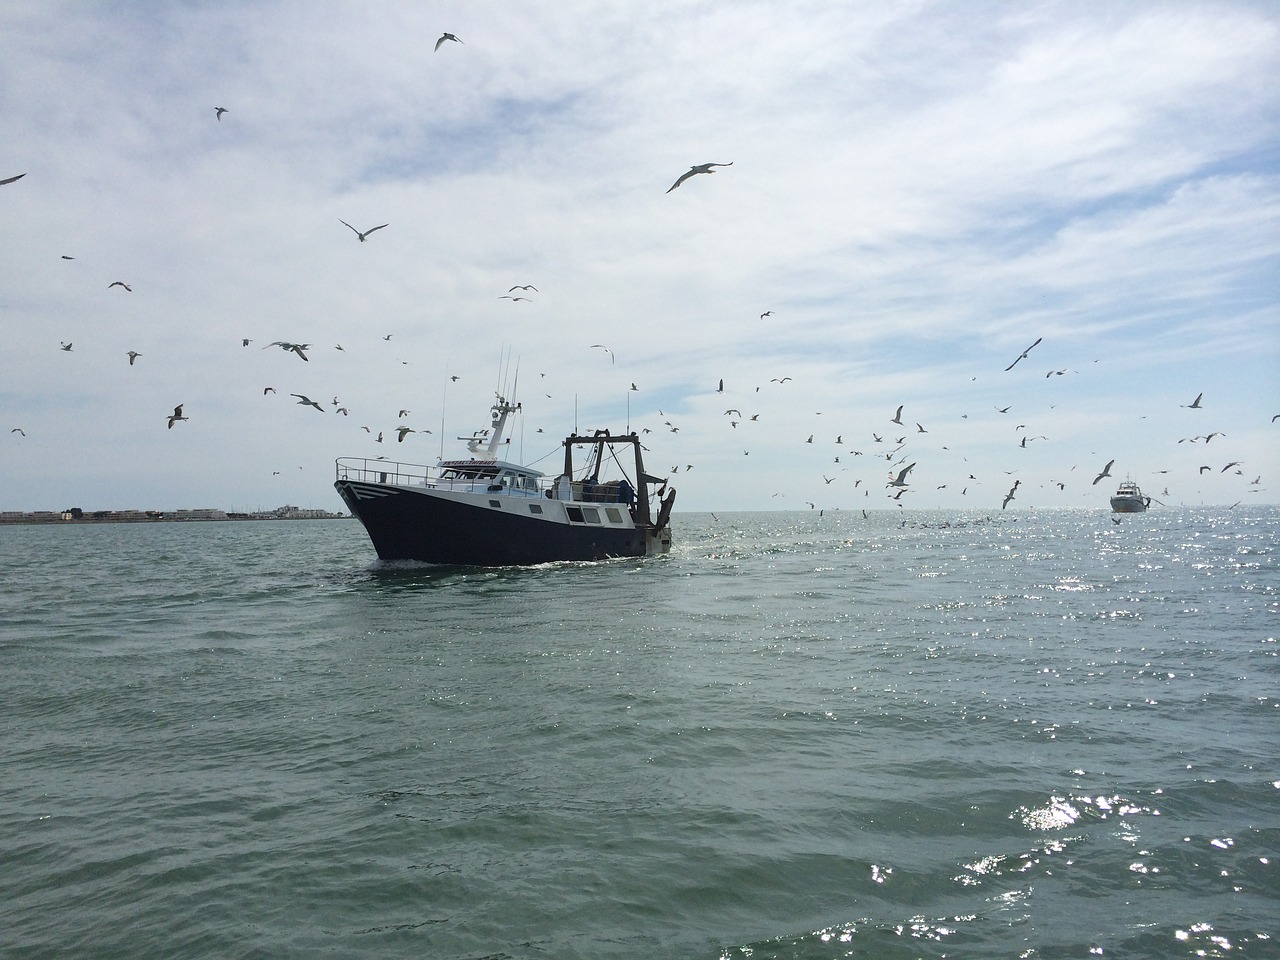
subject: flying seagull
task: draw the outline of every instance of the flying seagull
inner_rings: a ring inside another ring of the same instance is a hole
[[[168,416],[168,429],[172,429],[175,422],[188,420],[189,418],[183,415],[183,404],[180,404],[175,407],[172,415]]]
[[[1108,462],[1100,473],[1095,478],[1092,482],[1094,486],[1102,479],[1105,477],[1111,477],[1110,470],[1115,461],[1114,459]]]
[[[25,176],[27,174],[23,173],[15,176],[0,180],[0,185],[4,185],[9,184],[15,182]]]
[[[901,416],[903,408],[903,405],[900,405],[897,409],[894,418],[892,418],[890,422],[897,424],[902,425]]]
[[[117,281],[110,283],[108,289],[114,287],[119,286],[123,288],[128,292],[132,292],[131,286],[127,284],[122,281]]]
[[[707,163],[691,166],[690,170],[680,176],[666,192],[669,193],[678,187],[686,180],[692,176],[699,174],[710,174],[715,172],[713,167],[732,165],[732,161],[727,163]]]
[[[516,285],[511,287],[508,292],[511,293],[518,289],[528,291],[539,292],[537,287],[529,283],[524,285]]]
[[[434,50],[438,51],[442,44],[446,41],[451,41],[460,43],[464,43],[459,38],[452,34],[445,32],[436,42]]]
[[[293,396],[298,398],[298,404],[311,406],[323,413],[325,412],[322,406],[318,403],[303,395],[295,394],[290,394]]]
[[[216,119],[220,122],[222,115],[229,111],[225,108],[221,107],[215,107]]]
[[[1008,503],[1015,497],[1015,492],[1020,484],[1020,480],[1015,480],[1014,485],[1007,494],[1002,504],[1002,510],[1006,508]]]
[[[72,349],[72,342],[60,342],[62,351],[70,352]]]
[[[263,348],[264,350],[277,345],[287,352],[294,352],[304,361],[309,361],[304,351],[311,348],[309,344],[299,344],[279,341],[275,341]]]
[[[1022,352],[1009,366],[1005,368],[1006,372],[1010,370],[1022,359],[1027,358],[1028,353],[1037,345],[1041,342],[1043,338],[1039,338]]]
[[[413,429],[406,426],[401,426],[397,428],[398,438],[398,442],[403,442],[404,437],[409,433],[418,432]]]
[[[893,478],[885,486],[905,487],[907,484],[906,477],[916,464],[913,462],[905,467]]]
[[[605,350],[609,354],[611,359],[611,363],[615,362],[614,355],[612,351],[604,345],[600,344],[592,344],[590,348],[599,348]]]
[[[379,225],[362,232],[344,221],[340,219],[340,223],[342,223],[355,232],[360,242],[366,242],[368,235],[389,225],[385,224]]]
[[[25,432],[22,428],[16,427],[11,429],[10,433],[16,432],[24,437],[26,436]]]
[[[1201,400],[1204,393],[1200,393],[1190,405],[1180,405],[1185,408],[1192,409],[1201,409]]]
[[[127,352],[129,360],[129,364],[132,366],[137,357],[141,356],[141,354],[135,351],[131,350]]]

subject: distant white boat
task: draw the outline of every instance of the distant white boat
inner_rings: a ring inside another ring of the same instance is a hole
[[[1145,512],[1151,504],[1151,498],[1143,495],[1137,483],[1127,479],[1121,483],[1116,492],[1110,499],[1110,504],[1113,511],[1117,513],[1126,513]]]

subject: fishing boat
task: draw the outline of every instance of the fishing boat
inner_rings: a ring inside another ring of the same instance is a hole
[[[1116,492],[1110,499],[1110,504],[1113,511],[1117,513],[1126,513],[1145,512],[1151,504],[1151,498],[1143,495],[1137,483],[1131,480],[1121,482]]]
[[[337,458],[335,488],[354,516],[362,522],[380,560],[480,566],[530,565],[558,561],[589,561],[623,557],[641,557],[668,551],[671,543],[670,515],[676,492],[664,479],[646,474],[637,433],[616,434],[600,429],[589,435],[570,434],[563,442],[563,470],[552,479],[534,467],[499,458],[511,442],[505,435],[510,418],[522,409],[499,394],[493,404],[490,427],[462,439],[471,455],[465,459],[440,460],[434,467],[352,457]]]

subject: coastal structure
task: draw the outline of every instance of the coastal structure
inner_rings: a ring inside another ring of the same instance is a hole
[[[167,522],[183,522],[257,520],[346,519],[350,515],[313,508],[302,508],[291,505],[284,505],[269,511],[230,512],[215,508],[186,508],[166,511],[137,509],[105,510],[90,511],[75,507],[59,511],[0,511],[0,524],[110,523]]]

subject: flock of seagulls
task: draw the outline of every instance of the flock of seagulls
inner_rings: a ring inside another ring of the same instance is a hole
[[[903,416],[907,403],[899,404],[887,422],[902,429],[904,435],[891,442],[872,430],[870,444],[887,446],[884,453],[874,453],[845,444],[843,432],[835,436],[833,463],[844,467],[840,457],[883,457],[888,466],[884,487],[888,492],[887,497],[903,507],[903,496],[912,492],[913,476],[922,463],[922,455],[908,449],[908,436],[920,437],[931,432],[922,422],[912,419],[915,429],[913,434]],[[665,192],[669,195],[695,176],[713,174],[720,168],[732,166],[734,161],[693,164],[675,179]],[[398,442],[403,443],[411,434],[431,434],[431,431],[400,424],[389,430],[379,430],[375,438],[373,429],[366,424],[360,427],[374,442],[382,443],[387,432],[395,432]],[[528,294],[539,294],[539,288],[532,283],[513,284],[498,298],[513,303],[529,303],[534,301]],[[308,363],[313,344],[276,340],[264,345],[263,350],[278,348]],[[723,412],[731,429],[737,430],[740,424],[750,425],[759,422],[760,412],[745,416],[740,407],[731,407]],[[339,222],[354,233],[359,243],[367,243],[373,234],[388,227],[390,223],[382,223],[362,230],[339,218]],[[1045,341],[1043,337],[1038,337],[1004,368],[1004,373],[1010,373]],[[302,393],[290,393],[297,405],[309,407],[321,413],[329,412],[324,404]],[[175,424],[189,421],[180,402],[166,415],[167,429],[172,430]],[[1118,460],[1110,458],[1093,479],[1091,486],[1096,486],[1104,479],[1112,477],[1111,471]],[[1226,435],[1218,430],[1177,441],[1207,444],[1214,439]],[[1022,484],[1021,478],[1015,478],[1002,501],[1001,509],[1007,508],[1014,499]],[[455,34],[445,32],[435,42],[434,51],[439,52],[445,43],[464,44]],[[1047,436],[1026,434],[1019,437],[1018,446],[1025,449],[1030,441],[1048,441]],[[1191,403],[1181,405],[1185,410],[1204,410],[1204,393],[1199,393]],[[610,365],[616,364],[617,359],[613,350],[603,343],[590,344],[590,349],[598,349],[608,354]],[[351,410],[335,396],[330,406],[336,414],[348,416]],[[116,279],[108,285],[108,289],[120,288],[123,293],[133,293],[133,284]],[[1062,377],[1077,372],[1064,367],[1050,370],[1044,374],[1044,378]],[[824,472],[820,474],[824,487],[831,487],[840,481],[839,470],[834,477]],[[870,496],[870,482],[864,485],[865,477],[854,478],[853,489],[863,488],[863,496]],[[0,186],[14,184],[27,175],[23,173],[0,179]],[[224,106],[213,107],[216,121],[220,124],[229,112]],[[129,350],[126,355],[131,368],[143,354],[136,350]],[[669,419],[664,419],[662,424],[672,434],[678,434],[681,428]],[[966,496],[969,484],[981,482],[970,472],[960,493]],[[791,376],[772,378],[771,383],[783,387],[793,381]],[[1221,468],[1222,474],[1234,468],[1240,473],[1241,462],[1231,461]],[[998,414],[1006,415],[1014,408],[1013,404],[994,407]],[[726,393],[725,380],[721,377],[713,391],[718,394]],[[774,316],[774,310],[765,310],[759,314],[759,320],[764,321]],[[70,353],[74,344],[70,341],[61,342],[61,350]],[[276,394],[275,387],[263,387],[262,396]],[[410,415],[410,410],[401,407],[397,419],[402,419]],[[803,442],[811,446],[815,444],[815,434],[810,433]],[[1201,465],[1198,473],[1203,474],[1214,469],[1213,465]],[[20,427],[13,427],[10,432],[26,437],[26,432]],[[1066,490],[1066,481],[1051,481],[1060,490]],[[630,382],[630,392],[640,392],[636,382]],[[248,347],[253,340],[243,337],[241,346]],[[684,464],[685,473],[693,469],[694,464]],[[381,339],[390,342],[392,334],[385,334]],[[654,428],[644,427],[642,433],[652,433]],[[1022,431],[1027,425],[1019,423],[1016,431]],[[944,489],[949,485],[943,482],[935,489]],[[670,468],[674,474],[681,468],[677,465]],[[63,260],[74,260],[73,256],[63,255]],[[341,345],[336,345],[335,350],[346,352]],[[454,374],[449,380],[455,382],[460,378]],[[743,450],[743,456],[749,455],[751,450]],[[806,500],[812,508],[817,505]],[[1272,422],[1280,418],[1278,413]]]

